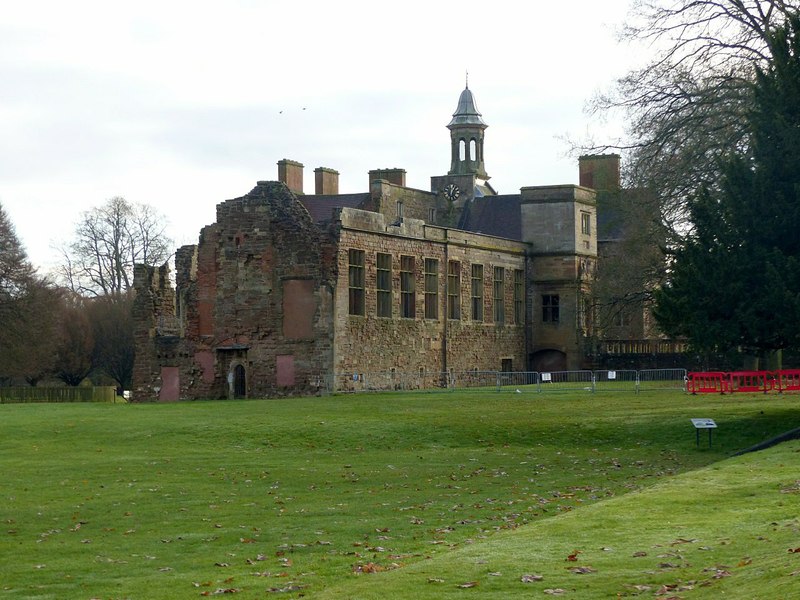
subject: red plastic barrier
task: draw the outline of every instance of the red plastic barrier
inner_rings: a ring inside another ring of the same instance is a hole
[[[800,370],[780,370],[775,373],[778,391],[781,393],[789,391],[800,391]]]
[[[729,391],[729,384],[730,380],[727,373],[721,372],[689,372],[687,382],[687,391],[693,394],[702,393],[718,393],[723,394]]]
[[[740,371],[729,373],[729,390],[732,392],[741,392],[766,393],[775,388],[775,374],[767,371]]]

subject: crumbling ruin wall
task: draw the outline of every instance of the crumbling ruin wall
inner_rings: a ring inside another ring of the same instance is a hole
[[[176,389],[178,398],[269,397],[317,392],[322,373],[329,371],[332,363],[332,259],[327,235],[315,226],[306,209],[283,184],[276,182],[259,182],[249,194],[217,205],[217,222],[202,229],[198,245],[183,247],[176,253],[175,335],[144,334],[158,318],[158,292],[142,271],[139,283],[143,297],[136,310],[137,350],[143,357],[135,379],[135,396],[146,399],[170,400]]]

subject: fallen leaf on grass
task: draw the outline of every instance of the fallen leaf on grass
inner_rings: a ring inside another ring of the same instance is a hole
[[[567,592],[563,589],[559,588],[549,588],[544,590],[544,593],[551,595],[562,595],[566,593]]]
[[[574,550],[572,554],[568,555],[566,559],[565,560],[570,562],[574,562],[578,560],[578,555],[582,552],[578,550]]]
[[[428,578],[427,581],[427,583],[437,583],[435,584],[443,583],[446,581],[445,580],[440,578]]]
[[[238,593],[240,590],[236,588],[219,588],[213,591],[207,591],[201,592],[200,596],[208,596],[224,594],[229,594]]]
[[[737,567],[743,567],[751,564],[753,560],[749,557],[743,557],[737,565]]]
[[[698,541],[697,539],[678,538],[669,544],[672,546],[683,544],[694,543]]]
[[[281,588],[270,588],[266,591],[273,593],[281,593],[299,591],[309,586],[305,584],[291,584]]]
[[[789,553],[800,553],[800,547],[792,549],[791,548],[789,549],[788,550]]]
[[[385,569],[380,565],[375,563],[370,562],[365,564],[359,564],[353,565],[352,570],[355,573],[374,573],[383,571]]]
[[[720,579],[726,577],[731,576],[731,573],[727,571],[723,570],[718,570],[712,577],[715,579]]]
[[[583,566],[581,567],[574,567],[567,569],[571,572],[575,574],[584,574],[593,573],[597,571],[589,566]]]
[[[542,581],[544,576],[535,574],[523,574],[520,579],[522,583],[530,583]]]
[[[647,556],[647,552],[641,551],[637,551],[639,552],[636,552],[631,556],[636,557],[645,557]]]
[[[460,588],[464,589],[469,588],[473,588],[478,586],[478,582],[476,581],[472,581],[470,582],[466,582],[458,585],[457,587]]]

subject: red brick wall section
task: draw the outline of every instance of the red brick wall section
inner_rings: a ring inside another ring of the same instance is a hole
[[[283,318],[283,334],[286,339],[312,340],[314,336],[313,321],[317,306],[317,300],[314,293],[314,281],[309,279],[288,279],[283,282],[283,302],[282,306]]]
[[[295,373],[294,356],[288,355],[280,355],[276,357],[277,375],[277,385],[281,387],[292,387],[296,384]]]
[[[159,401],[177,401],[180,397],[180,382],[179,367],[161,367],[161,378],[162,384],[159,393]]]

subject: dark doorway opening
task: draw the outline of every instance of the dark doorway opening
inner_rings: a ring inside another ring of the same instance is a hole
[[[246,398],[246,372],[244,366],[238,363],[234,368],[233,375],[234,373],[234,384],[233,388],[234,398]]]

